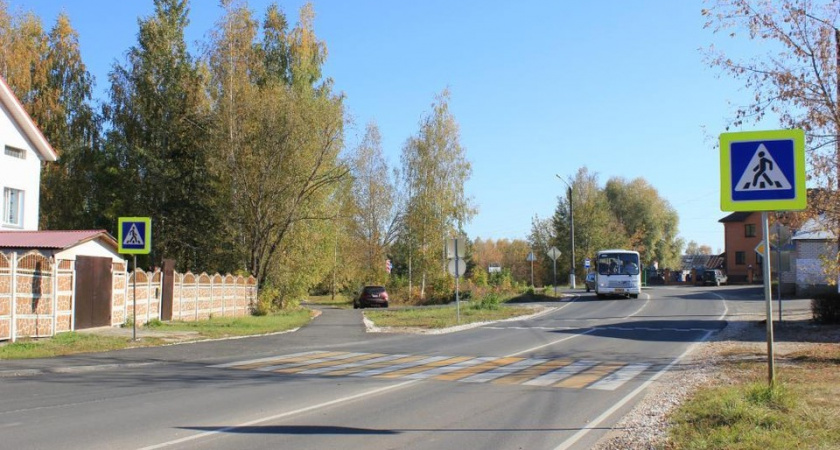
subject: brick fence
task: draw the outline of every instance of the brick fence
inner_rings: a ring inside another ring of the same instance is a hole
[[[0,252],[0,341],[12,340],[24,337],[46,337],[75,329],[75,260],[57,260],[36,250],[24,254]],[[257,301],[257,287],[255,278],[218,274],[212,275],[187,273],[174,273],[172,319],[185,321],[200,320],[215,317],[246,316]],[[134,316],[136,304],[137,324],[141,325],[161,317],[161,295],[164,275],[159,271],[149,273],[139,270],[132,274],[128,274],[125,262],[114,262],[111,269],[112,291],[110,306],[110,322],[113,327],[121,325]]]

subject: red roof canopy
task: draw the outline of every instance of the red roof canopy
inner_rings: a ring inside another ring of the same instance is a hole
[[[66,249],[82,243],[90,241],[101,237],[110,245],[115,248],[117,247],[116,240],[105,230],[62,230],[60,231],[0,231],[0,248],[45,249]]]

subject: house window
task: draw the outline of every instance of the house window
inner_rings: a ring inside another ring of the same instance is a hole
[[[756,237],[756,225],[754,224],[745,224],[745,237]]]
[[[5,155],[20,159],[25,159],[26,155],[26,153],[24,150],[6,146],[4,151]]]
[[[9,188],[5,188],[3,195],[3,214],[2,221],[4,224],[22,227],[23,225],[23,191],[21,190]]]
[[[745,252],[741,251],[737,251],[736,253],[735,251],[735,264],[738,265],[745,265],[746,263],[746,256]]]

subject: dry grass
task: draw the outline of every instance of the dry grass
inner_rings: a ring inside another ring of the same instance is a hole
[[[672,416],[672,425],[666,447],[676,449],[801,449],[840,448],[840,340],[840,327],[833,325],[817,326],[806,320],[778,324],[775,328],[774,344],[776,384],[770,388],[768,381],[767,345],[763,338],[763,324],[758,323],[750,328],[736,341],[717,347],[718,373],[711,384],[700,388]]]

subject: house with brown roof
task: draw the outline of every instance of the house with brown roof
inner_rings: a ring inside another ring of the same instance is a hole
[[[0,208],[0,230],[37,230],[39,219],[39,201],[41,168],[42,162],[57,160],[58,156],[54,150],[4,80],[0,76],[0,146],[3,150],[0,154]]]
[[[59,332],[119,324],[121,317],[112,314],[115,306],[125,305],[126,263],[118,252],[117,241],[105,230],[56,231],[22,231],[0,231],[0,340],[14,340],[19,336],[40,337],[51,336]]]
[[[734,212],[719,220],[724,226],[724,234],[725,256],[724,265],[730,282],[742,283],[747,282],[754,282],[760,280],[762,276],[762,257],[755,252],[755,248],[763,241],[763,235],[760,212]]]

